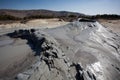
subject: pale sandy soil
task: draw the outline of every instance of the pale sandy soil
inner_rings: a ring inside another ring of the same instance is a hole
[[[51,28],[59,26],[64,25],[70,22],[60,21],[58,20],[60,19],[55,19],[57,18],[53,19],[40,19],[32,20],[28,22],[27,21],[27,25],[32,26],[37,26],[35,27],[39,26]]]
[[[114,32],[119,33],[120,31],[120,20],[99,20],[99,21],[101,24]]]
[[[0,25],[0,29],[13,28],[19,28],[17,27],[21,28],[19,27],[24,28],[52,28],[64,25],[70,23],[68,22],[62,21],[58,21],[60,20],[56,18],[52,19],[37,19],[29,21],[28,22],[24,24],[20,23],[16,23],[6,24],[2,24]]]
[[[15,28],[53,28],[68,24],[69,22],[62,21],[58,21],[60,20],[56,18],[52,19],[39,19],[31,20],[24,24],[16,22],[17,23],[3,24],[0,25],[0,29],[4,29]],[[120,32],[120,20],[98,20],[101,24],[114,32]]]

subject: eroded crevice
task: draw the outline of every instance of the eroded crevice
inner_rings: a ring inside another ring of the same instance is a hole
[[[83,74],[83,70],[81,66],[79,65],[81,64],[75,64],[76,72],[77,72],[75,77],[76,79],[77,80],[84,80]]]
[[[113,67],[119,72],[120,72],[120,68],[112,64]]]
[[[103,43],[105,43],[115,49],[117,53],[119,53],[119,49],[118,51],[119,48],[119,45],[117,45],[117,47],[111,44],[104,40],[103,39]]]
[[[83,69],[79,63],[74,63],[74,62],[69,66],[71,67],[75,67],[76,72],[75,77],[76,80],[84,80],[84,73]]]
[[[95,80],[96,80],[96,78],[94,74],[89,72],[88,70],[87,73],[90,79]]]

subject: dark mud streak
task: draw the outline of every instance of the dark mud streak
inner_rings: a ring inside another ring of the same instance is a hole
[[[88,76],[93,80],[96,80],[96,78],[94,74],[89,72],[88,70],[87,72]]]
[[[115,49],[117,53],[119,53],[118,49],[119,47],[117,44],[118,48],[113,45],[109,44],[108,42],[104,41],[104,43],[108,44],[110,46]]]
[[[82,67],[78,64],[74,64],[76,71],[77,72],[75,76],[76,80],[84,80],[83,73],[80,73],[80,71],[83,72],[83,71]]]
[[[83,22],[97,22],[95,20],[87,19],[81,19],[78,21]]]
[[[118,70],[120,73],[120,68],[116,67],[115,66],[116,70]]]
[[[119,68],[116,66],[112,64],[112,65],[116,70],[120,72],[120,68]]]

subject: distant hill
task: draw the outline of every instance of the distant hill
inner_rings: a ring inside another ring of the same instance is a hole
[[[55,17],[59,17],[72,16],[70,17],[74,16],[72,17],[77,16],[77,17],[80,16],[84,16],[84,14],[75,12],[61,11],[56,11],[46,10],[40,9],[42,10],[18,10],[4,9],[0,9],[0,15],[8,15],[20,18],[23,18],[33,16],[46,16]]]
[[[34,19],[45,18],[58,18],[68,21],[72,21],[78,18],[83,18],[98,19],[120,19],[120,15],[111,15],[113,14],[109,15],[97,15],[93,16],[87,15],[80,13],[75,12],[63,11],[58,11],[46,10],[42,9],[36,10],[19,10],[5,9],[0,9],[0,20],[23,20],[21,21],[26,20]]]

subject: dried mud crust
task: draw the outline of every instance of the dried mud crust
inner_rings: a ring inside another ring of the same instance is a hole
[[[20,80],[112,80],[116,78],[117,76],[117,80],[119,80],[119,66],[120,68],[119,62],[120,64],[119,55],[119,49],[120,51],[119,45],[120,41],[119,40],[120,37],[116,34],[111,32],[97,22],[93,22],[89,21],[87,22],[76,21],[71,23],[64,26],[52,29],[47,29],[41,30],[37,29],[25,29],[17,30],[14,32],[6,35],[12,38],[19,38],[27,41],[28,46],[33,50],[35,59],[36,59],[36,62],[30,66],[29,67],[28,69],[18,74],[15,79]]]

